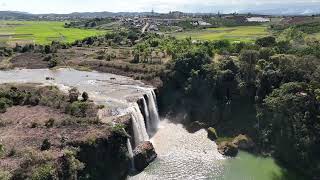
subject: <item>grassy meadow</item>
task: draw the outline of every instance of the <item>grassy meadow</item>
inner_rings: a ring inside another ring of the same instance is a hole
[[[236,41],[251,42],[260,37],[262,37],[268,35],[269,33],[267,29],[267,26],[239,26],[237,27],[228,27],[214,28],[210,28],[203,30],[194,31],[177,33],[174,33],[171,35],[175,36],[180,39],[184,38],[189,37],[196,40],[219,40],[226,39],[232,41]]]
[[[93,30],[80,29],[74,28],[64,28],[64,22],[48,21],[0,21],[0,43],[4,44],[13,45],[17,43],[20,44],[32,43],[43,44],[49,44],[54,40],[64,42],[72,42],[79,39],[82,39],[89,36],[99,35],[105,33],[105,31]]]

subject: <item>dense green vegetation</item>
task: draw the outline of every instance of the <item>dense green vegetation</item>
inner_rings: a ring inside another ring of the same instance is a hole
[[[69,28],[88,28],[105,29],[107,24],[114,22],[112,19],[113,18],[93,18],[95,19],[82,20],[78,21],[74,21],[67,23],[65,23],[64,27]]]
[[[318,112],[319,108],[318,88],[320,84],[318,76],[320,64],[319,57],[319,42],[307,43],[302,39],[298,38],[300,32],[289,29],[277,38],[269,37],[258,39],[255,44],[247,43],[231,43],[227,41],[221,41],[198,43],[191,43],[190,39],[181,40],[155,37],[149,36],[144,45],[146,50],[150,47],[164,49],[164,51],[171,54],[173,59],[167,63],[167,70],[162,78],[164,84],[161,93],[160,107],[166,112],[177,112],[184,111],[188,114],[191,121],[203,121],[210,125],[215,126],[217,130],[230,135],[234,135],[238,133],[247,133],[253,136],[263,151],[273,153],[276,158],[287,166],[297,170],[307,176],[314,177],[319,175],[319,130],[320,124]],[[289,34],[285,39],[281,39],[283,34]],[[215,51],[221,58],[214,58]],[[175,45],[171,49],[171,43]],[[170,47],[168,51],[164,47]],[[298,42],[303,43],[301,47]],[[293,162],[300,162],[299,164]]]
[[[250,22],[246,21],[246,17],[244,16],[240,16],[234,15],[230,17],[232,18],[223,18],[218,15],[218,17],[210,17],[204,18],[205,21],[211,24],[216,27],[229,27],[246,26],[260,25],[263,23],[254,22]]]

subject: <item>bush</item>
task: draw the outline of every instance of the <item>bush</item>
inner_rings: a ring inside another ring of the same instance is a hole
[[[275,37],[270,36],[266,37],[260,38],[256,40],[256,44],[262,47],[270,47],[275,45],[276,44],[276,40]]]
[[[34,170],[33,170],[31,178],[33,180],[52,180],[56,179],[54,173],[55,175],[55,169],[53,165],[49,164],[45,164],[43,165],[42,165]]]
[[[69,101],[72,103],[76,101],[78,101],[78,96],[80,95],[79,91],[75,88],[73,88],[69,90]]]
[[[43,61],[47,61],[48,62],[52,59],[52,55],[46,55],[48,56],[44,57]]]
[[[0,179],[3,180],[10,180],[12,176],[10,173],[11,172],[5,171],[0,170]]]
[[[83,101],[87,101],[89,98],[89,96],[87,92],[83,92],[82,95]]]
[[[8,157],[12,157],[16,155],[16,153],[17,153],[15,148],[13,148],[15,147],[11,148],[8,154]]]
[[[72,103],[72,104],[68,106],[66,112],[71,115],[77,117],[86,117],[86,113],[89,107],[89,104],[86,102],[75,101],[75,102]]]
[[[51,146],[51,144],[49,140],[50,139],[44,139],[41,146],[41,151],[49,150]]]
[[[78,171],[83,170],[85,166],[84,165],[84,164],[77,159],[76,158],[77,153],[76,150],[70,150],[66,149],[65,151],[64,149],[64,154],[59,160],[60,167],[62,167],[58,169],[59,179],[77,179],[77,175]]]
[[[55,59],[50,59],[48,63],[48,67],[51,68],[56,67],[58,65],[58,61]]]
[[[46,127],[49,128],[53,127],[55,120],[56,119],[50,118],[45,124]]]
[[[36,122],[32,122],[30,126],[30,128],[37,128],[38,127],[38,123]]]
[[[259,51],[259,59],[269,60],[271,56],[273,56],[275,53],[273,49],[271,48],[261,48]]]
[[[12,103],[9,99],[5,98],[0,98],[0,113],[2,113],[6,112],[6,109],[11,106],[12,106]]]
[[[38,105],[40,101],[40,97],[35,93],[31,92],[27,92],[29,93],[26,93],[25,100],[23,104],[23,105],[27,105],[36,106]]]
[[[50,45],[45,45],[44,50],[45,53],[47,54],[51,53],[51,49]]]
[[[4,155],[5,151],[4,145],[2,144],[0,144],[0,158]]]

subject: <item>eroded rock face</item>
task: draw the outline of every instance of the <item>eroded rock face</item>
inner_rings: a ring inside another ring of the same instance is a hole
[[[239,149],[249,151],[253,149],[254,147],[254,143],[251,138],[246,135],[242,135],[242,134],[238,136],[233,139],[232,143],[236,145]]]
[[[191,123],[187,128],[188,131],[192,133],[196,132],[202,129],[206,128],[206,124],[198,121],[195,121]]]
[[[209,129],[208,127],[208,138],[213,141],[217,140],[218,136],[216,130],[214,128],[210,127]]]
[[[219,153],[223,154],[222,155],[234,157],[238,154],[238,147],[234,144],[232,142],[228,142],[226,141],[224,142],[223,142],[218,145],[218,149]]]
[[[140,143],[140,145],[139,145],[135,148],[133,152],[134,156],[134,160],[135,168],[137,171],[141,171],[145,169],[155,158],[156,160],[157,155],[153,146],[151,142],[147,141]]]

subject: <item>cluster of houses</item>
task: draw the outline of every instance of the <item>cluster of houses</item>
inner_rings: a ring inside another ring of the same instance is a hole
[[[207,22],[201,17],[196,17],[188,16],[182,13],[176,12],[171,12],[166,16],[162,15],[152,16],[147,16],[123,17],[119,17],[119,21],[123,24],[129,26],[137,28],[147,28],[143,30],[146,31],[151,31],[155,32],[160,31],[160,27],[163,26],[174,26],[180,22],[186,21],[190,22],[190,24],[196,27],[200,26],[203,27],[213,27],[213,25],[208,22]],[[256,22],[261,23],[270,22],[270,18],[268,17],[258,16],[254,17],[242,16],[236,16],[232,15],[234,16],[224,16],[220,18],[231,19],[235,20],[238,22]],[[176,32],[179,32],[183,30],[182,28],[177,28]]]

